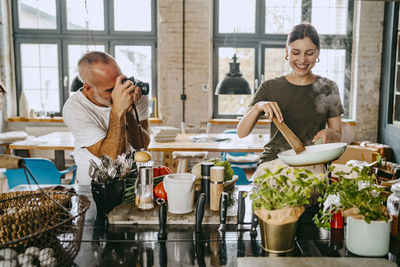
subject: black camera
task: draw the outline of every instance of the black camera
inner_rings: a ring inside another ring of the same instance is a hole
[[[143,82],[139,80],[135,79],[132,75],[132,77],[126,78],[125,77],[122,81],[123,84],[124,82],[125,84],[126,80],[130,80],[134,85],[139,87],[141,89],[142,95],[148,95],[149,93],[149,83]]]

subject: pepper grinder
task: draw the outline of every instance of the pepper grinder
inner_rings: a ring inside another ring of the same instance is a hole
[[[201,182],[201,193],[204,193],[206,198],[205,203],[207,205],[211,204],[210,203],[210,168],[215,164],[211,162],[202,162],[201,165],[201,177],[202,175]]]
[[[220,197],[224,189],[224,184],[223,186],[224,178],[224,167],[222,166],[214,166],[210,168],[210,210],[217,211],[219,211],[220,205]]]
[[[139,168],[139,174],[137,186],[138,208],[142,210],[146,210],[154,208],[153,195],[153,168],[151,167],[145,166]]]

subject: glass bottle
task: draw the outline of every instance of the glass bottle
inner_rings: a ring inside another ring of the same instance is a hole
[[[400,236],[399,229],[399,222],[398,218],[400,210],[400,183],[397,183],[391,186],[391,190],[393,193],[388,197],[387,202],[387,208],[389,212],[393,219],[391,229],[391,234],[396,237]]]
[[[149,166],[143,166],[139,168],[139,174],[137,186],[137,188],[138,208],[142,210],[148,210],[153,208],[154,207],[153,196],[153,168]]]

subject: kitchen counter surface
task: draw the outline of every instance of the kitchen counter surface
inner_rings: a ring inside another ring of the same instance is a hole
[[[236,232],[236,225],[228,225],[227,231],[221,234],[217,231],[218,225],[203,225],[203,230],[201,234],[194,234],[194,225],[167,225],[167,240],[159,242],[157,238],[159,225],[108,225],[102,220],[96,219],[96,207],[90,192],[90,186],[77,186],[77,192],[88,196],[92,204],[86,214],[84,230],[80,250],[74,262],[78,266],[168,266],[218,266],[237,266],[246,262],[246,256],[249,262],[268,264],[268,261],[276,261],[277,255],[263,251],[261,247],[261,239],[259,232],[255,238],[251,237],[248,231],[242,232]],[[278,256],[295,257],[311,257],[318,261],[322,257],[328,260],[328,257],[357,257],[345,249],[344,230],[336,230],[328,231],[315,227],[311,220],[313,213],[311,209],[302,216],[299,224],[295,248],[292,252]],[[390,252],[386,257],[370,260],[368,266],[375,264],[382,266],[392,266],[391,263],[400,263],[400,240],[392,238]],[[340,262],[349,264],[354,263],[354,258],[347,261],[343,258]],[[367,258],[362,258],[364,262]]]
[[[90,186],[75,186],[77,193],[87,195],[92,204],[86,213],[80,250],[74,261],[74,266],[193,266],[331,266],[400,266],[400,239],[391,237],[390,252],[385,257],[377,258],[358,257],[346,250],[343,230],[335,230],[329,231],[317,228],[313,223],[311,219],[316,211],[316,207],[307,210],[300,219],[297,231],[297,237],[293,252],[279,255],[266,252],[262,250],[259,229],[256,237],[252,237],[248,231],[237,232],[236,224],[228,224],[225,232],[219,233],[217,224],[203,224],[201,234],[194,233],[194,224],[167,224],[167,239],[159,242],[157,236],[159,229],[158,224],[107,224],[105,220],[96,218],[96,206],[91,195]],[[28,190],[28,186],[18,186],[15,190]],[[245,214],[245,222],[249,221],[249,214]],[[276,257],[286,257],[284,261],[279,261]],[[239,186],[236,191],[249,188]]]

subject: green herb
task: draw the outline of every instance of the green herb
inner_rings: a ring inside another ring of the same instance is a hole
[[[346,179],[345,176],[351,173],[337,172],[338,180],[332,180],[331,184],[326,189],[324,196],[318,199],[320,208],[319,214],[316,214],[313,220],[317,227],[321,227],[325,229],[330,229],[330,219],[333,214],[354,207],[359,209],[359,213],[365,217],[365,221],[369,224],[371,220],[389,220],[383,209],[383,203],[386,199],[385,195],[380,194],[384,189],[377,186],[376,187],[377,179],[369,167],[364,166],[361,170],[357,167],[353,167],[351,170],[357,173],[357,177],[353,179]],[[340,206],[332,205],[324,210],[324,203],[329,195],[336,195],[340,197]],[[359,190],[359,184],[364,185]]]
[[[252,201],[253,210],[263,209],[271,210],[275,210],[287,207],[297,207],[309,204],[309,200],[311,193],[315,188],[319,189],[324,187],[323,182],[315,176],[311,171],[304,169],[298,169],[296,168],[290,169],[286,167],[279,167],[275,172],[271,172],[268,168],[265,169],[265,173],[259,176],[254,179],[255,189],[251,192],[250,197]],[[294,178],[288,178],[288,174],[293,174]]]
[[[232,179],[234,172],[232,168],[230,163],[227,161],[221,161],[221,160],[217,158],[214,158],[209,160],[214,163],[214,166],[223,166],[224,168],[224,181],[228,181]]]

